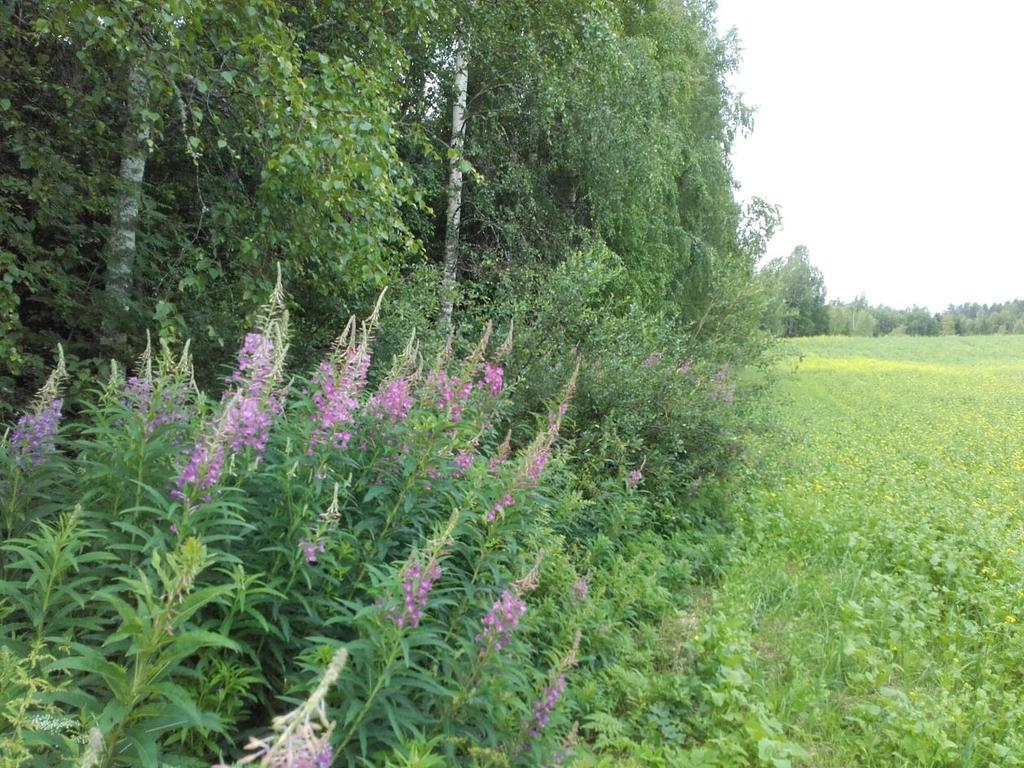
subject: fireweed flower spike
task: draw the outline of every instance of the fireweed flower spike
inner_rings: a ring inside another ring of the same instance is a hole
[[[400,377],[384,383],[380,391],[371,398],[369,408],[376,418],[380,419],[385,417],[389,418],[392,423],[396,424],[405,420],[413,406],[410,381],[404,377]]]
[[[533,720],[529,734],[531,740],[539,737],[542,731],[548,724],[550,717],[566,688],[566,679],[564,674],[559,674],[544,690],[539,698],[534,702],[532,710]]]
[[[492,474],[496,474],[499,467],[506,463],[511,453],[511,429],[509,429],[502,443],[500,444],[494,457],[489,460],[488,467]]]
[[[441,577],[441,568],[438,562],[430,560],[424,562],[414,556],[402,570],[402,601],[400,606],[393,609],[391,615],[392,620],[399,629],[418,627],[434,584]]]
[[[325,699],[330,689],[340,675],[347,661],[347,651],[339,648],[319,683],[308,699],[291,712],[273,719],[270,735],[260,738],[252,737],[246,747],[251,753],[239,761],[240,765],[254,764],[275,768],[330,768],[334,757],[330,739],[336,723],[327,719]],[[229,768],[225,765],[218,764],[212,768]]]
[[[321,512],[318,516],[316,524],[310,532],[308,539],[303,539],[300,543],[300,548],[305,558],[307,563],[314,564],[318,562],[317,555],[326,551],[326,538],[337,526],[340,520],[339,491],[339,484],[335,482],[332,501],[328,508]]]
[[[452,542],[452,534],[459,518],[459,510],[454,510],[440,535],[431,540],[423,552],[413,552],[401,570],[401,597],[398,605],[393,605],[389,611],[389,617],[398,629],[417,628],[423,617],[431,591],[442,574],[441,562]]]
[[[495,352],[495,360],[498,364],[504,362],[510,355],[513,347],[514,325],[514,320],[510,320],[509,324],[509,328],[505,339]]]
[[[504,372],[501,366],[493,365],[488,362],[484,362],[484,375],[482,379],[478,384],[478,388],[486,389],[495,397],[499,395],[503,389],[504,377]]]
[[[570,669],[578,664],[578,655],[581,638],[581,631],[577,629],[573,645],[566,655],[551,672],[548,685],[534,703],[532,709],[532,720],[528,728],[528,741],[525,748],[529,750],[529,741],[539,738],[543,729],[548,725],[551,716],[566,688],[566,678]]]
[[[458,477],[463,477],[472,465],[475,455],[472,451],[463,449],[458,452],[453,461],[454,465],[453,476]]]
[[[195,506],[201,491],[203,500],[210,500],[209,490],[219,481],[226,459],[248,447],[255,451],[257,460],[262,457],[274,418],[283,412],[283,395],[277,389],[282,376],[287,346],[288,315],[285,309],[279,273],[278,283],[261,313],[259,332],[248,333],[237,357],[237,368],[227,379],[234,386],[224,397],[221,413],[205,436],[189,451],[188,460],[178,477],[171,495],[185,503],[190,509]]]
[[[482,332],[477,344],[471,353],[466,359],[464,365],[464,374],[466,378],[470,378],[475,375],[484,359],[493,329],[493,325],[491,321],[487,321]]]
[[[487,523],[494,523],[501,515],[505,509],[514,504],[514,497],[510,494],[506,493],[501,499],[495,502],[487,513],[486,517]]]
[[[474,639],[481,647],[478,655],[482,658],[490,654],[499,652],[510,642],[513,632],[525,614],[527,606],[522,596],[536,589],[539,583],[540,568],[544,557],[544,552],[540,551],[531,569],[520,579],[511,584],[511,589],[504,590],[483,618],[481,631]]]
[[[481,646],[479,656],[484,657],[492,652],[496,653],[506,646],[511,639],[512,633],[525,613],[527,604],[511,590],[504,590],[485,615],[482,621],[482,629],[475,639]]]
[[[352,430],[360,392],[365,388],[368,369],[371,363],[373,334],[377,324],[379,311],[386,289],[379,296],[372,313],[362,324],[361,333],[357,334],[357,322],[354,315],[350,318],[345,330],[334,343],[331,354],[319,366],[314,378],[316,387],[313,397],[315,412],[313,416],[314,428],[307,451],[310,455],[318,445],[327,444],[340,449],[347,448],[353,436]]]
[[[582,359],[578,357],[573,372],[564,388],[558,405],[554,411],[548,414],[548,426],[536,436],[521,457],[515,485],[525,488],[532,488],[536,486],[552,454],[552,450],[576,387],[576,383]]]
[[[56,435],[61,417],[63,400],[60,396],[60,391],[67,374],[62,346],[58,344],[58,359],[57,364],[44,384],[37,393],[28,411],[19,418],[10,436],[10,448],[18,466],[23,467],[28,463],[32,466],[37,466],[43,463],[47,455],[56,451]]]
[[[147,344],[135,367],[135,373],[126,380],[121,387],[121,403],[144,417],[146,432],[152,433],[161,426],[174,423],[183,424],[188,422],[192,411],[192,394],[195,390],[194,373],[189,349],[191,341],[186,341],[180,356],[176,362],[165,340],[161,340],[161,353],[155,374],[154,370],[151,337],[147,329]]]
[[[589,588],[590,586],[588,577],[583,577],[574,582],[572,589],[572,597],[574,602],[578,604],[584,602],[587,598],[589,594]]]
[[[643,477],[643,470],[646,463],[646,456],[640,466],[629,472],[626,483],[629,488],[634,488],[639,484]]]

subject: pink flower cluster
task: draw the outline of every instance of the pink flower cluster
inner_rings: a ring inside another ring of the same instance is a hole
[[[11,450],[19,467],[23,466],[27,459],[33,467],[45,462],[46,455],[56,450],[56,435],[62,412],[62,398],[54,398],[20,417],[15,426],[11,436]]]
[[[544,689],[540,698],[533,703],[533,719],[529,734],[531,738],[537,739],[549,721],[550,717],[566,688],[566,677],[560,673],[551,685]]]
[[[381,391],[374,395],[370,401],[370,409],[376,418],[380,419],[387,415],[393,423],[399,423],[407,417],[413,406],[410,381],[404,377],[400,377],[387,382]]]
[[[177,479],[172,495],[192,506],[196,501],[185,489],[192,485],[192,492],[207,490],[219,480],[227,454],[226,445],[236,455],[247,447],[254,449],[259,460],[266,447],[273,419],[284,411],[281,395],[274,391],[275,346],[273,338],[268,335],[249,333],[238,355],[238,367],[227,380],[237,385],[236,389],[227,394],[223,412],[214,431],[194,446],[188,455],[188,461]],[[210,494],[205,494],[202,499],[209,500]]]
[[[482,379],[478,384],[479,388],[488,390],[493,396],[497,396],[502,392],[504,377],[503,367],[484,362],[484,375]]]
[[[464,408],[473,390],[473,381],[462,382],[458,376],[450,376],[444,369],[429,373],[427,384],[434,389],[437,397],[437,408],[443,412],[447,412],[452,422],[458,423],[461,419]]]
[[[126,381],[122,391],[124,397],[123,404],[142,416],[146,419],[145,426],[147,432],[151,434],[162,426],[173,423],[182,424],[187,423],[190,417],[187,388],[179,383],[171,382],[160,391],[155,393],[152,380],[131,375]]]
[[[577,580],[572,587],[572,595],[575,602],[580,603],[586,600],[589,594],[589,580],[585,577]]]
[[[453,476],[458,477],[462,477],[467,473],[473,462],[475,455],[472,451],[463,449],[458,452],[453,461],[454,465]]]
[[[237,454],[247,447],[253,448],[261,457],[269,438],[269,431],[275,417],[283,413],[283,403],[280,393],[274,391],[275,341],[269,335],[251,333],[246,336],[244,344],[238,355],[238,367],[228,380],[239,386],[228,400],[226,408],[226,434],[233,452]]]
[[[316,411],[313,418],[316,427],[310,439],[309,454],[318,445],[328,443],[337,448],[346,448],[353,435],[346,427],[354,422],[354,414],[358,406],[358,394],[365,386],[371,356],[367,348],[361,345],[348,349],[340,367],[329,360],[321,362],[315,378],[319,390],[312,396]]]
[[[317,563],[317,554],[325,552],[326,546],[322,540],[303,540],[300,545],[307,562],[312,564]]]
[[[402,604],[400,608],[393,609],[391,613],[391,619],[399,629],[407,627],[415,628],[419,625],[431,591],[435,582],[441,577],[441,566],[435,561],[429,561],[425,565],[417,560],[411,560],[404,568],[402,576]]]
[[[191,506],[195,505],[195,499],[185,492],[186,487],[191,486],[191,493],[207,491],[219,480],[226,456],[223,443],[216,439],[208,441],[201,441],[195,444],[188,454],[188,460],[179,475],[171,492],[171,496],[184,502]],[[207,492],[201,497],[205,501],[211,501],[211,495]]]
[[[529,487],[535,487],[538,483],[551,457],[552,452],[550,447],[542,447],[533,453],[527,466],[525,479],[526,483]]]
[[[643,475],[641,468],[635,468],[628,474],[627,481],[627,485],[631,488],[636,487],[642,479]]]
[[[505,494],[502,499],[496,501],[492,507],[488,512],[486,516],[487,522],[495,522],[505,509],[514,503],[514,497],[510,494]]]
[[[574,392],[580,364],[578,359],[575,368],[564,388],[558,405],[554,411],[549,412],[547,428],[536,436],[523,455],[517,475],[518,486],[528,488],[536,487],[552,455],[552,450],[561,428],[562,423],[568,411],[570,401]]]
[[[483,626],[482,631],[474,638],[482,647],[479,655],[483,656],[492,651],[497,652],[507,645],[511,638],[512,633],[525,613],[526,605],[522,599],[508,590],[504,590],[484,617],[482,622]]]

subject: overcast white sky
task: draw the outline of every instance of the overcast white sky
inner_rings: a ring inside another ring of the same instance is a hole
[[[1024,296],[1024,1],[976,0],[971,3],[929,0],[719,0],[720,29],[738,28],[744,58],[733,84],[757,110],[753,135],[738,142],[733,157],[741,198],[760,196],[781,206],[785,227],[771,242],[768,256],[787,255],[798,243],[808,246],[813,263],[824,273],[830,298],[848,300],[863,292],[871,303],[896,306],[923,305],[937,312],[950,303],[1004,301]]]

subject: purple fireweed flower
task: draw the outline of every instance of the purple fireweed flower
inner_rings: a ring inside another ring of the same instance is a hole
[[[688,374],[692,372],[694,368],[694,364],[692,360],[688,359],[684,361],[677,367],[676,372],[682,374]]]
[[[627,485],[632,488],[637,486],[641,480],[643,476],[642,470],[638,468],[632,470],[629,474],[627,478]]]
[[[125,382],[122,392],[125,397],[124,404],[141,413],[145,413],[150,410],[153,394],[153,386],[152,381],[138,376],[131,376]]]
[[[428,387],[434,391],[438,409],[443,412],[447,412],[451,421],[457,423],[461,421],[463,410],[473,390],[473,381],[462,382],[458,376],[451,376],[444,370],[430,372],[427,382]]]
[[[486,362],[484,364],[484,375],[482,379],[478,384],[479,388],[484,389],[488,389],[492,395],[497,396],[501,393],[503,386],[504,372],[502,367]]]
[[[347,447],[352,437],[352,432],[345,426],[354,423],[354,414],[358,406],[358,395],[365,386],[371,356],[366,346],[360,345],[347,350],[340,366],[329,360],[320,363],[315,379],[318,388],[313,397],[316,412],[313,417],[315,428],[310,440],[309,453],[318,445],[328,443],[334,447],[343,449]]]
[[[171,364],[168,347],[164,346],[164,352],[158,364],[158,375],[154,378],[152,347],[150,336],[147,330],[147,345],[138,362],[136,374],[127,378],[121,386],[121,402],[123,406],[133,411],[141,417],[146,431],[151,434],[166,424],[186,424],[192,416],[190,398],[191,392],[195,387],[190,356],[187,342],[178,362]],[[116,378],[116,367],[112,372],[112,380]]]
[[[19,467],[25,466],[26,461],[35,467],[43,463],[47,455],[56,451],[56,435],[61,417],[63,398],[54,398],[47,402],[37,405],[35,409],[22,415],[17,422],[12,433],[10,441],[11,450]]]
[[[481,645],[480,656],[484,656],[491,652],[498,652],[507,645],[511,638],[512,633],[525,613],[526,609],[526,604],[518,595],[508,590],[504,590],[484,617],[482,621],[482,630],[474,639]]]
[[[268,335],[251,333],[246,336],[244,344],[238,355],[238,367],[228,380],[240,386],[228,398],[225,410],[225,432],[233,452],[238,453],[245,447],[254,448],[260,456],[265,448],[273,418],[283,412],[283,403],[279,394],[273,391],[275,376],[275,341]]]
[[[431,591],[435,583],[441,576],[441,565],[435,560],[430,560],[424,564],[418,559],[411,559],[402,570],[402,601],[401,606],[393,608],[390,617],[398,628],[415,628],[419,625]]]
[[[56,449],[56,435],[61,417],[63,400],[60,396],[60,388],[67,375],[62,347],[58,345],[58,363],[36,395],[31,406],[17,421],[10,437],[10,450],[17,466],[22,469],[28,461],[33,467],[42,464],[48,454],[53,453]]]
[[[404,420],[408,415],[413,406],[413,400],[410,389],[410,381],[403,377],[388,381],[383,389],[371,398],[369,408],[376,418],[380,419],[387,415],[393,423],[398,423]]]
[[[339,484],[335,482],[332,501],[329,506],[318,515],[315,524],[311,527],[308,538],[302,540],[299,544],[300,550],[304,555],[307,563],[314,564],[318,562],[317,554],[326,552],[326,538],[338,525],[340,521]]]
[[[185,491],[190,485],[192,492],[204,491],[215,485],[219,480],[226,457],[224,445],[215,437],[208,442],[201,441],[195,444],[188,454],[188,460],[179,475],[171,492],[171,496],[191,506],[195,505],[192,497]]]
[[[474,452],[467,450],[460,450],[454,458],[455,469],[453,475],[457,477],[464,476],[471,466],[475,457]]]
[[[649,368],[654,367],[660,364],[664,356],[659,352],[655,352],[648,356],[642,363],[643,367]]]
[[[538,483],[542,475],[545,468],[551,457],[552,453],[550,447],[543,447],[534,452],[526,469],[526,474],[524,479],[529,487],[535,487]]]
[[[303,552],[307,562],[312,564],[318,562],[317,557],[317,553],[321,553],[325,552],[326,546],[324,542],[320,540],[303,540],[300,544],[300,548]]]
[[[502,499],[496,501],[487,514],[486,517],[487,522],[495,522],[507,507],[511,506],[514,502],[513,496],[509,494],[505,494]]]
[[[589,580],[585,577],[577,580],[572,587],[572,596],[574,601],[578,603],[584,602],[587,598],[589,594]]]
[[[188,460],[178,477],[171,495],[192,507],[195,503],[195,492],[209,489],[219,481],[230,448],[231,455],[237,455],[246,447],[254,449],[259,460],[265,450],[273,420],[283,412],[283,401],[280,394],[274,391],[278,366],[274,339],[263,334],[249,333],[238,355],[238,368],[227,380],[237,385],[233,391],[226,393],[222,413],[214,429],[196,444],[188,454]],[[212,496],[208,493],[201,498],[208,500]]]
[[[553,712],[566,688],[566,679],[564,674],[559,674],[551,684],[545,688],[540,697],[534,702],[532,710],[533,718],[529,733],[532,739],[538,738],[543,730],[547,725]]]
[[[258,333],[248,333],[245,338],[242,346],[237,355],[237,368],[227,380],[232,383],[244,383],[257,388],[262,388],[268,385],[273,375],[273,363],[274,341],[270,336]]]
[[[147,431],[151,433],[161,426],[172,424],[186,424],[191,417],[191,409],[188,403],[188,391],[184,385],[175,385],[165,389],[160,392],[149,416],[146,426]]]
[[[556,409],[548,414],[547,428],[538,434],[527,448],[522,456],[516,477],[517,485],[524,488],[535,488],[543,472],[552,455],[552,449],[560,431],[564,418],[568,411],[570,401],[575,389],[580,363],[578,359],[574,370],[563,390],[562,395]]]

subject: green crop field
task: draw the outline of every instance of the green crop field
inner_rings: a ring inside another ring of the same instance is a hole
[[[790,445],[770,444],[763,448],[764,477],[736,503],[737,517],[747,541],[742,553],[730,565],[715,600],[720,620],[745,639],[741,694],[772,714],[788,739],[808,751],[790,762],[817,768],[857,766],[1016,766],[1024,761],[1024,337],[851,339],[838,337],[793,341],[783,369],[784,420],[792,434]]]

